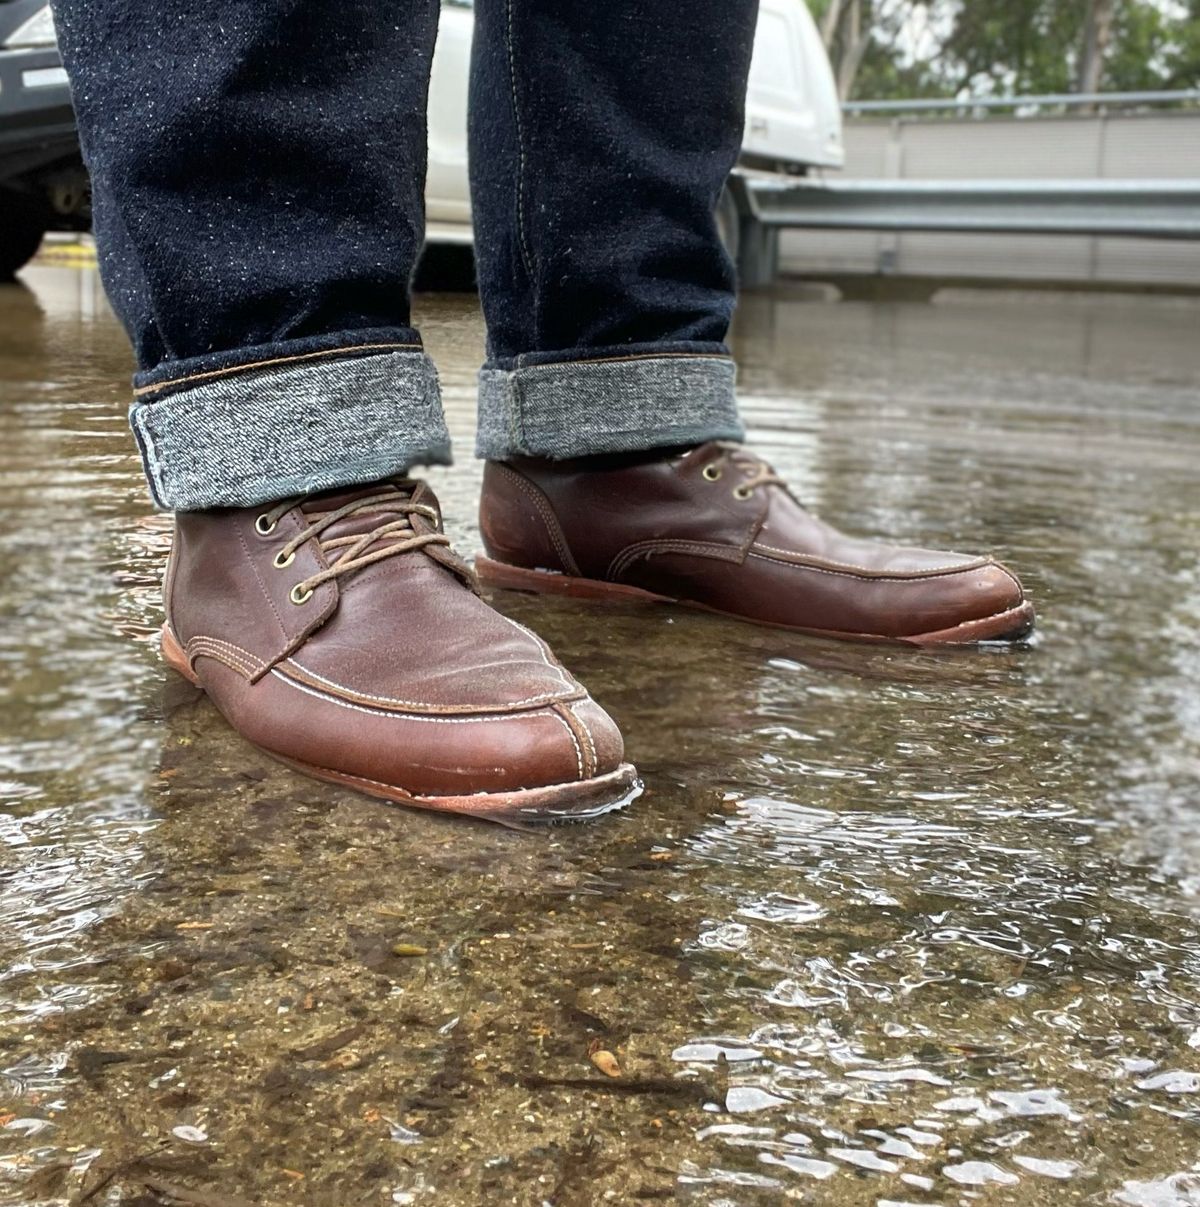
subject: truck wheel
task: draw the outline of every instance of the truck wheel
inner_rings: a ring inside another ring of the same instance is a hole
[[[49,224],[41,208],[15,193],[0,191],[0,281],[8,280],[35,255]]]
[[[741,217],[737,201],[728,185],[725,186],[718,201],[716,217],[719,234],[727,252],[735,265],[739,263],[741,226]]]

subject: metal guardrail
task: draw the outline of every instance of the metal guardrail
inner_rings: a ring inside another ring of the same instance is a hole
[[[892,114],[915,112],[1009,109],[1074,108],[1081,107],[1104,108],[1178,104],[1200,104],[1200,89],[1181,90],[1115,92],[1082,94],[1078,93],[960,98],[924,98],[908,100],[874,100],[845,102],[842,107],[844,114],[851,116],[866,114]]]
[[[819,229],[1124,236],[1161,239],[1200,239],[1200,180],[866,180],[785,182],[744,176],[749,213],[766,228],[798,227]]]
[[[1174,240],[1200,240],[1200,179],[1186,180],[891,180],[784,180],[738,172],[732,179],[743,215],[739,264],[741,284],[750,287],[769,285],[778,270],[780,230],[789,228],[853,231],[1112,236]]]

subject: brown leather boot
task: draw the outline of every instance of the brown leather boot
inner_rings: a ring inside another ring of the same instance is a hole
[[[308,774],[403,804],[501,818],[589,815],[633,798],[639,788],[634,767],[624,762],[620,731],[535,635],[492,609],[478,596],[470,568],[448,547],[436,498],[424,482],[396,481],[254,508],[177,514],[175,541],[167,572],[163,650],[168,663],[206,691],[234,727],[255,745]]]
[[[475,563],[485,585],[590,598],[677,602],[756,622],[842,639],[891,640],[920,644],[1016,640],[1030,632],[1035,615],[1016,576],[992,559],[887,545],[846,536],[803,509],[768,465],[739,446],[713,442],[669,458],[629,462],[517,460],[486,465],[481,506],[481,528],[486,551]]]

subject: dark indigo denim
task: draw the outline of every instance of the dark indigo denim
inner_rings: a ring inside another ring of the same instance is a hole
[[[438,9],[436,0],[61,0],[53,5],[93,189],[94,225],[106,288],[133,341],[140,370],[236,349],[338,333],[409,327],[407,281],[423,238],[423,182],[426,154],[424,108]]]
[[[489,335],[489,360],[496,367],[512,367],[523,354],[684,342],[720,350],[731,318],[734,295],[733,269],[715,232],[714,207],[741,145],[746,81],[757,13],[757,0],[603,0],[478,0],[471,84],[470,161],[479,278]]]
[[[133,341],[138,363],[133,418],[157,502],[184,508],[253,501],[379,474],[381,467],[449,459],[434,377],[410,321],[408,282],[422,241],[426,95],[439,5],[433,0],[56,0],[55,12],[93,186],[96,239],[106,288]],[[471,80],[471,179],[480,285],[489,336],[480,406],[490,409],[480,453],[569,455],[739,435],[732,385],[724,342],[734,299],[733,269],[717,237],[713,208],[739,147],[757,0],[604,0],[478,0]],[[610,364],[625,357],[629,371],[605,369],[624,398],[652,389],[636,423],[605,425],[594,380],[585,424],[572,425],[572,373],[523,375],[527,366]],[[286,471],[254,473],[265,443],[229,444],[240,423],[274,430],[279,443],[302,432]],[[344,366],[337,412],[305,424],[327,387],[330,358]],[[270,408],[233,376],[248,373],[269,385]],[[673,374],[665,358],[697,356],[688,373]],[[229,475],[216,463],[218,434],[235,466]],[[356,382],[386,396],[358,406]],[[344,433],[347,449],[323,448]]]

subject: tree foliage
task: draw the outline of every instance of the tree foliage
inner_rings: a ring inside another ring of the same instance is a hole
[[[1043,94],[1059,92],[1200,88],[1200,0],[809,0],[829,49],[843,97],[907,99],[928,96]]]

